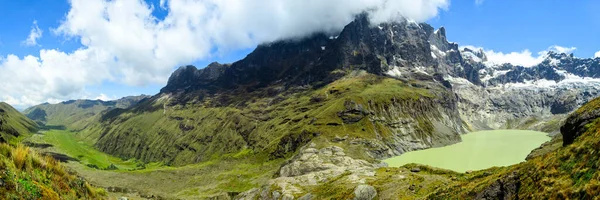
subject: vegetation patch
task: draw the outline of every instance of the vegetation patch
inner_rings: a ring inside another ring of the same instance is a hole
[[[106,191],[91,186],[85,181],[70,173],[58,162],[50,157],[42,156],[21,145],[14,147],[7,144],[0,144],[0,181],[3,185],[0,189],[0,198],[5,199],[101,199],[106,195]]]

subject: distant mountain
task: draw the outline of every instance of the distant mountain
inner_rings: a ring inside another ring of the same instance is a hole
[[[82,130],[86,125],[92,121],[94,117],[102,112],[115,108],[127,108],[150,96],[142,95],[140,96],[131,96],[112,101],[92,100],[72,100],[63,102],[56,104],[50,104],[46,103],[31,107],[23,111],[24,114],[31,119],[45,125],[56,126],[63,126],[75,130]]]
[[[36,132],[38,128],[38,124],[37,124],[19,112],[11,106],[3,102],[0,102],[0,143],[8,142],[11,143],[15,143],[18,138],[32,134]]]

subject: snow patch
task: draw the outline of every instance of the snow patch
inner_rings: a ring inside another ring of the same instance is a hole
[[[450,75],[446,75],[444,78],[444,80],[451,82],[454,85],[475,85],[468,80],[463,78],[448,76]]]
[[[396,66],[392,66],[392,69],[391,69],[384,73],[386,74],[393,77],[401,77],[402,73],[399,69],[400,68]]]
[[[432,52],[431,51],[431,56],[435,59],[437,59],[437,56]]]
[[[420,67],[416,67],[415,70],[417,72],[423,73],[424,74],[428,75],[430,74],[425,71],[425,67],[419,66]]]
[[[462,52],[462,54],[463,58],[471,60],[475,62],[482,62],[482,59],[478,57],[473,53],[471,52],[466,51]]]
[[[565,79],[558,82],[551,80],[544,79],[536,80],[526,80],[522,83],[509,83],[500,87],[517,88],[534,88],[532,89],[541,88],[548,89],[563,88],[567,88],[578,85],[591,85],[600,86],[600,78],[581,77],[574,74],[569,73],[564,70],[554,70],[559,74],[565,76]]]
[[[436,52],[443,57],[446,56],[446,52],[441,51],[437,46],[433,45],[431,45],[431,48],[432,52]]]
[[[550,65],[557,66],[562,63],[561,62],[559,59],[557,59],[553,58],[549,58],[550,62]]]

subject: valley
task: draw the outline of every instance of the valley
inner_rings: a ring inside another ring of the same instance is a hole
[[[585,198],[600,195],[598,151],[600,127],[600,73],[600,58],[579,58],[563,52],[545,52],[539,64],[528,66],[489,62],[483,50],[472,49],[447,41],[445,28],[434,29],[431,25],[402,18],[392,22],[373,24],[369,13],[361,13],[337,33],[319,33],[293,40],[279,40],[261,44],[243,59],[229,64],[213,63],[201,69],[191,65],[182,66],[173,72],[158,94],[125,97],[117,100],[71,100],[53,104],[45,103],[18,112],[7,104],[0,104],[0,138],[6,145],[0,147],[13,170],[11,147],[42,156],[50,163],[57,162],[77,175],[67,176],[66,181],[78,180],[71,195],[76,198],[189,199],[264,199],[274,200],[347,199],[548,199]],[[51,185],[44,173],[34,179]],[[31,164],[41,168],[47,164]],[[65,174],[59,167],[56,173]]]

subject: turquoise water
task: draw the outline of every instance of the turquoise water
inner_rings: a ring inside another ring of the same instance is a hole
[[[526,156],[534,149],[538,147],[543,143],[552,139],[545,133],[533,131],[517,130],[495,130],[491,131],[482,131],[469,133],[461,136],[463,141],[460,143],[444,147],[409,152],[395,157],[384,160],[391,167],[396,167],[411,163],[417,163],[451,170],[459,172],[465,172],[469,170],[477,170],[489,168],[495,166],[506,166],[516,164],[525,161]]]

